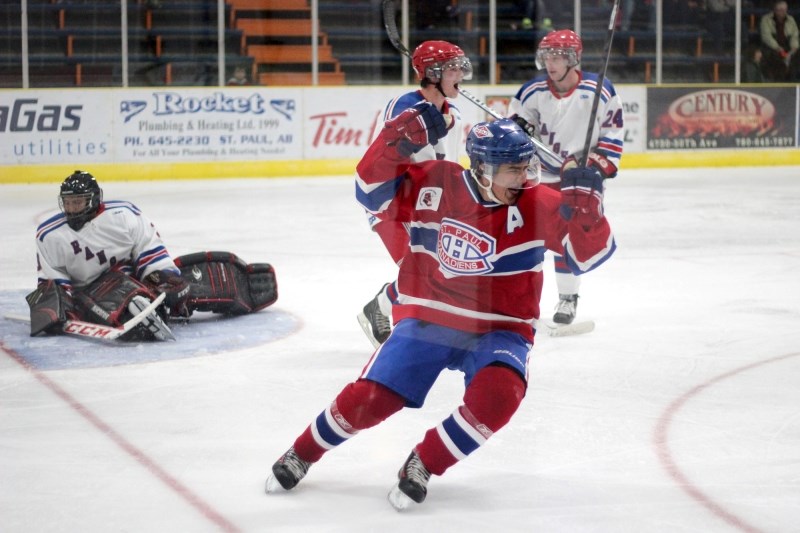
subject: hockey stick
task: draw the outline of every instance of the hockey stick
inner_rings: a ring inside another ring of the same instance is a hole
[[[113,341],[127,333],[147,318],[162,303],[166,296],[166,293],[161,293],[154,301],[144,308],[137,314],[120,326],[107,326],[99,324],[77,320],[68,320],[63,323],[62,327],[62,331],[69,335],[92,339]],[[11,320],[30,323],[30,319],[27,315],[11,314],[5,314],[4,318]]]
[[[403,55],[411,59],[412,55],[406,46],[402,43],[398,29],[396,24],[395,15],[396,10],[394,0],[383,0],[382,5],[384,25],[388,37],[392,45]],[[495,119],[502,119],[503,117],[476,97],[467,91],[459,87],[458,90],[461,95]],[[563,158],[553,152],[545,145],[535,138],[530,138],[537,148],[560,166],[563,162]],[[620,0],[616,0],[617,5]]]
[[[582,321],[569,324],[558,324],[548,321],[541,320],[536,323],[536,330],[546,332],[548,336],[555,337],[560,337],[578,335],[588,333],[594,330],[595,326],[594,321]]]
[[[611,45],[613,40],[615,23],[620,2],[620,0],[614,0],[611,12],[606,40],[604,46],[604,54],[605,60],[602,68],[598,75],[597,83],[591,110],[584,147],[579,166],[585,168],[588,160],[592,137],[599,104],[610,57]]]

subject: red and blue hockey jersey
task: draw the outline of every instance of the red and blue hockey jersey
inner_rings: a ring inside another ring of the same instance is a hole
[[[382,219],[404,222],[409,226],[410,246],[401,264],[398,280],[398,301],[392,312],[394,321],[414,318],[465,331],[480,333],[501,329],[517,332],[532,341],[542,288],[544,254],[547,249],[563,255],[572,272],[580,274],[596,268],[611,256],[616,246],[609,224],[605,218],[587,231],[576,223],[565,221],[559,214],[560,192],[540,185],[524,191],[516,205],[508,206],[484,200],[470,171],[448,161],[429,161],[414,165],[387,145],[382,132],[357,166],[356,195],[361,206]]]

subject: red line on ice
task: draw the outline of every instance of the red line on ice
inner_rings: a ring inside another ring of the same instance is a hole
[[[694,499],[714,514],[735,528],[748,533],[762,533],[762,530],[750,524],[725,508],[699,489],[680,469],[671,454],[669,447],[669,427],[676,414],[689,400],[698,395],[710,387],[726,379],[764,365],[776,362],[800,355],[800,353],[793,353],[772,358],[747,365],[722,374],[696,386],[672,402],[664,412],[657,423],[654,434],[654,442],[657,454],[662,465],[679,486]]]
[[[0,349],[36,378],[41,383],[64,401],[91,424],[144,467],[148,471],[160,480],[179,496],[201,513],[205,517],[224,531],[233,533],[240,531],[237,527],[190,490],[151,459],[143,452],[111,427],[57,384],[42,373],[28,364],[21,356],[0,341]]]

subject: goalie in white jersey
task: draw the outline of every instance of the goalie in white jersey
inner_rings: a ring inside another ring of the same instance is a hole
[[[38,286],[27,298],[31,314],[31,334],[67,332],[76,333],[70,322],[119,328],[138,316],[135,329],[126,330],[122,340],[175,340],[167,324],[169,318],[190,316],[194,310],[209,311],[234,315],[256,311],[274,302],[277,296],[274,272],[269,264],[248,265],[230,252],[201,252],[172,259],[155,227],[134,204],[124,201],[104,201],[102,189],[90,173],[77,170],[61,184],[59,198],[61,212],[47,219],[37,228],[36,237]],[[164,304],[151,311],[157,300],[162,300]],[[105,328],[92,331],[110,331]]]
[[[581,38],[572,30],[559,30],[548,33],[541,41],[536,52],[537,67],[547,72],[523,84],[510,103],[510,116],[527,132],[564,159],[563,165],[540,152],[542,167],[541,183],[559,190],[563,170],[576,166],[584,151],[587,128],[599,76],[595,73],[585,72],[578,69],[583,48]],[[587,162],[587,166],[595,170],[603,179],[615,177],[620,164],[624,139],[622,102],[611,82],[605,77],[595,119]],[[575,320],[580,278],[571,273],[561,256],[555,255],[555,269],[559,300],[553,320],[557,323],[568,324]]]

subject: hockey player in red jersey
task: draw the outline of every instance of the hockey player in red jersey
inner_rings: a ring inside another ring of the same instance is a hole
[[[412,161],[443,160],[457,162],[463,141],[461,114],[454,101],[459,96],[459,83],[472,78],[472,65],[461,48],[449,42],[432,40],[421,43],[412,54],[412,65],[420,84],[419,89],[404,94],[391,100],[386,107],[383,120],[390,120],[419,102],[431,102],[442,113],[450,116],[447,134],[433,145],[428,145],[412,155]],[[397,293],[396,283],[386,283],[372,300],[365,305],[358,317],[359,323],[367,336],[376,348],[387,338],[391,330],[391,309]],[[381,238],[395,263],[399,263],[408,248],[408,232],[402,222],[382,220],[370,213],[369,218],[371,227]]]
[[[440,160],[411,164],[410,155],[446,134],[445,120],[433,104],[420,103],[388,122],[357,167],[356,195],[361,205],[382,219],[401,221],[409,226],[410,246],[399,267],[398,300],[393,312],[395,326],[387,341],[377,349],[357,380],[347,385],[274,464],[265,491],[291,490],[325,453],[366,429],[375,426],[404,407],[420,408],[441,371],[450,368],[464,373],[466,386],[463,403],[438,425],[428,430],[401,467],[396,485],[389,491],[389,501],[398,511],[424,501],[430,476],[439,475],[471,453],[509,422],[526,393],[529,353],[533,346],[542,280],[542,262],[546,248],[561,253],[576,274],[592,270],[610,257],[616,245],[602,208],[602,181],[592,169],[575,168],[565,172],[562,192],[538,185],[540,164],[529,136],[510,118],[476,125],[469,133],[466,146],[471,168]]]

